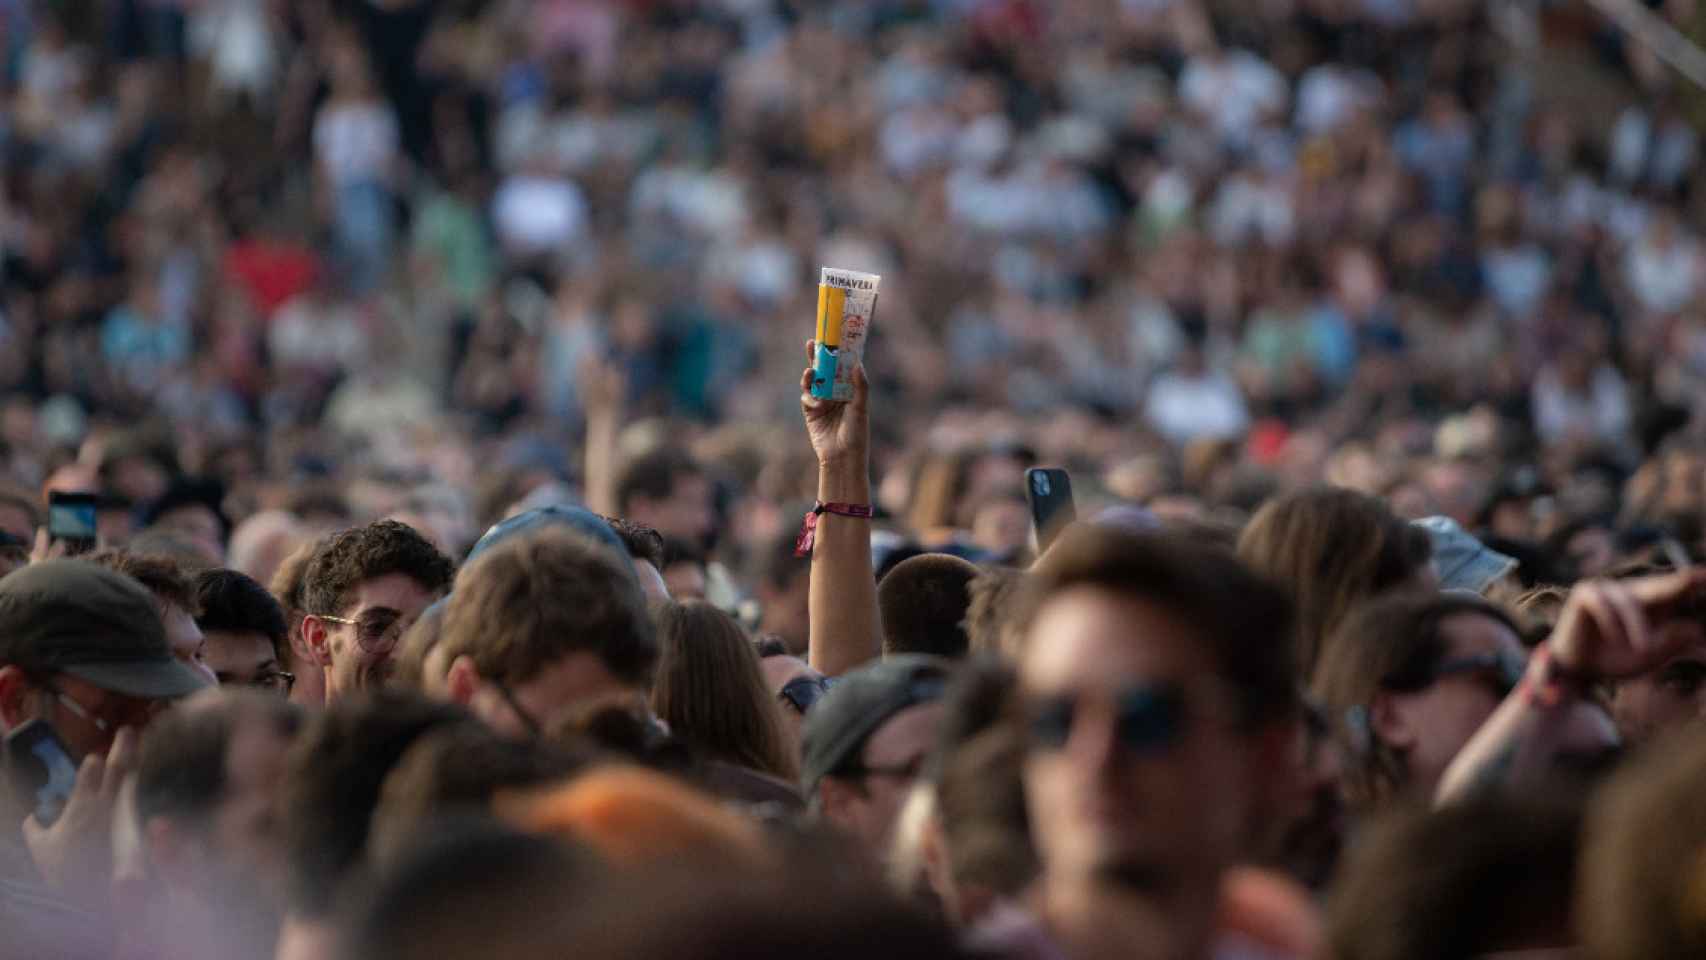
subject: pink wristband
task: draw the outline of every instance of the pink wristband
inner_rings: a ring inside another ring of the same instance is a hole
[[[811,555],[815,544],[815,536],[819,517],[826,513],[850,518],[869,519],[874,516],[874,508],[871,504],[827,503],[818,501],[811,512],[807,513],[803,519],[801,530],[796,542],[795,557],[805,557]]]

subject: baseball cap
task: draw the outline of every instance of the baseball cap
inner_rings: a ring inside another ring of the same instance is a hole
[[[1478,593],[1519,566],[1517,560],[1489,548],[1451,519],[1443,516],[1434,516],[1411,522],[1428,533],[1432,547],[1432,565],[1442,589],[1461,589]]]
[[[0,580],[0,663],[17,665],[25,670],[67,674],[106,690],[128,696],[153,699],[185,696],[207,685],[205,679],[173,656],[151,594],[130,578],[83,560],[55,560],[25,567]]]
[[[857,757],[870,736],[895,715],[914,706],[937,701],[942,697],[951,669],[949,662],[931,655],[896,655],[856,670],[836,679],[831,690],[807,713],[802,740],[802,784],[805,794],[811,795],[822,778],[837,771]]]
[[[632,571],[632,562],[625,547],[604,518],[582,507],[566,504],[554,504],[529,510],[504,520],[490,528],[473,547],[467,558],[470,563],[481,554],[510,539],[539,530],[554,527],[564,527],[611,549]]]

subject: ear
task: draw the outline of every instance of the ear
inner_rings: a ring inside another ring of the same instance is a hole
[[[35,690],[21,669],[11,664],[0,668],[0,731],[9,732],[36,716],[36,710],[33,694]]]
[[[1376,694],[1369,708],[1369,718],[1370,730],[1379,741],[1395,749],[1406,749],[1414,746],[1417,736],[1415,725],[1403,699],[1387,691],[1381,691]]]
[[[304,617],[301,630],[302,636],[315,663],[323,668],[333,665],[329,645],[329,632],[326,628],[325,622],[316,616],[309,615]]]
[[[463,706],[470,706],[476,694],[484,684],[470,656],[460,655],[452,662],[446,680],[446,687],[450,701]]]

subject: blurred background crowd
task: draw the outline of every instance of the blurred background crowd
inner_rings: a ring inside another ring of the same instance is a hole
[[[638,517],[745,570],[771,556],[812,491],[810,463],[788,438],[819,264],[884,275],[868,363],[881,416],[873,426],[881,505],[903,538],[985,559],[1014,560],[1027,539],[1019,470],[1039,460],[1072,468],[1081,503],[1138,502],[1163,515],[1237,520],[1277,488],[1324,480],[1385,496],[1406,516],[1445,514],[1516,549],[1591,527],[1601,539],[1654,523],[1698,544],[1702,463],[1686,452],[1706,428],[1686,416],[1706,386],[1706,323],[1695,305],[1706,271],[1692,225],[1702,192],[1692,91],[1585,5],[1533,0],[1057,0],[55,0],[0,0],[0,403],[0,474],[21,489],[97,489],[120,507],[105,534],[121,543],[182,476],[211,479],[222,523],[277,509],[316,529],[395,514],[413,520],[454,556],[530,492],[634,516],[623,467],[660,448],[690,454],[707,480],[675,518]],[[1700,16],[1689,1],[1648,5],[1686,32]]]

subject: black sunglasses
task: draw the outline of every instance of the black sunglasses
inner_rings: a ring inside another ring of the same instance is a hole
[[[831,679],[819,676],[802,675],[787,682],[778,693],[778,699],[803,715],[807,712],[828,693],[832,686]]]
[[[1401,692],[1414,692],[1426,689],[1441,680],[1451,676],[1467,674],[1481,674],[1492,680],[1494,688],[1501,698],[1511,695],[1521,681],[1526,671],[1526,661],[1521,655],[1502,651],[1445,659],[1417,677],[1390,680],[1382,686]]]
[[[1185,728],[1185,698],[1182,690],[1172,685],[1130,687],[1115,696],[1115,733],[1120,746],[1135,753],[1151,753],[1165,749],[1177,743]],[[1068,743],[1077,719],[1080,705],[1077,698],[1068,695],[1038,699],[1031,710],[1029,729],[1031,744],[1039,750],[1061,750]]]

